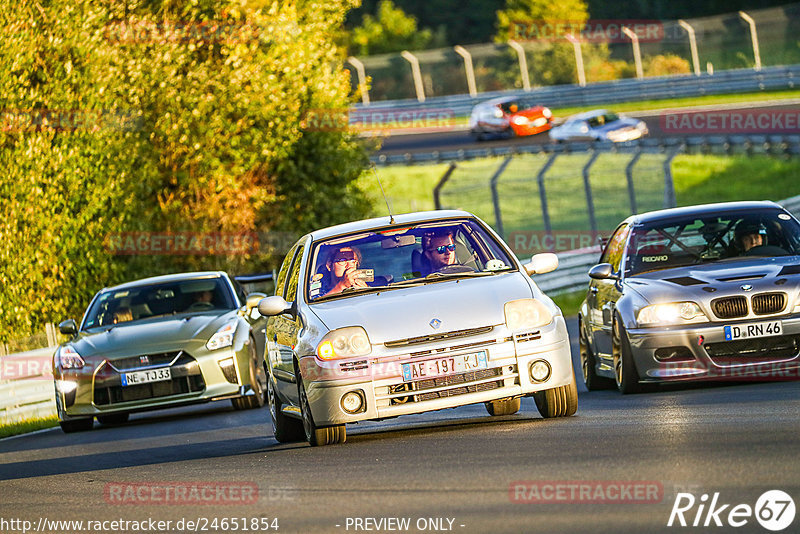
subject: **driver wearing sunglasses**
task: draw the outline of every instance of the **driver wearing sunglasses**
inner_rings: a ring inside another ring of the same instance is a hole
[[[327,279],[323,285],[322,295],[333,294],[339,293],[345,289],[353,287],[357,288],[368,287],[365,281],[359,277],[357,271],[360,266],[362,257],[360,252],[357,248],[349,246],[344,246],[330,253],[326,265],[329,271]]]
[[[456,263],[455,245],[452,232],[447,231],[423,235],[423,254],[427,261],[430,268],[430,273],[423,273],[423,276],[440,270],[443,268]]]

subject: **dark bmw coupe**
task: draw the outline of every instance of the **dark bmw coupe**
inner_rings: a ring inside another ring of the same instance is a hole
[[[719,379],[784,379],[798,376],[800,359],[800,223],[782,207],[772,202],[736,202],[677,208],[631,216],[619,225],[604,248],[599,264],[590,269],[591,286],[578,314],[583,379],[590,390],[616,385],[623,394],[640,390],[644,384],[678,380]]]

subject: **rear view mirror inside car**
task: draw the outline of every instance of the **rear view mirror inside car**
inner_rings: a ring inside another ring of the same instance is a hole
[[[394,236],[381,240],[381,246],[383,249],[387,249],[407,246],[416,245],[416,236],[409,234],[404,235]]]

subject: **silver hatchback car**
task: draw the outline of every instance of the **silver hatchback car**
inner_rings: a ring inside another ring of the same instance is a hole
[[[276,295],[261,300],[258,311],[269,318],[266,331],[269,403],[274,436],[280,442],[307,440],[312,446],[345,442],[347,423],[388,418],[484,402],[490,415],[511,415],[519,410],[521,397],[532,396],[543,417],[570,416],[577,410],[577,392],[565,322],[559,308],[541,292],[529,275],[553,271],[558,262],[554,254],[539,254],[523,266],[499,237],[480,219],[463,211],[436,211],[365,220],[316,231],[301,238],[288,253],[276,279]]]

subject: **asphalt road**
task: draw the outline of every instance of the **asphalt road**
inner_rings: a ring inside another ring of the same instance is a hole
[[[271,436],[266,410],[234,412],[227,402],[136,415],[125,425],[65,436],[58,428],[0,441],[0,533],[23,532],[21,520],[31,521],[30,531],[57,519],[84,521],[83,530],[55,525],[40,532],[101,532],[87,521],[172,521],[169,532],[194,531],[184,521],[200,521],[198,531],[232,531],[235,518],[240,532],[266,531],[242,528],[242,521],[268,520],[260,526],[279,527],[279,532],[388,532],[631,533],[679,531],[768,532],[751,516],[736,530],[727,524],[729,510],[740,503],[754,507],[760,495],[769,490],[782,490],[800,504],[800,382],[679,387],[624,397],[613,391],[587,393],[580,384],[579,411],[573,418],[542,420],[531,399],[525,399],[520,414],[492,419],[481,405],[349,427],[347,444],[313,449],[304,444],[280,445]],[[692,528],[666,527],[678,492],[691,493],[698,501],[683,514],[689,526],[695,519],[704,494],[708,496],[698,520],[702,526],[714,494],[719,492],[716,508],[729,504],[718,516],[724,527]],[[157,524],[106,525],[115,532],[156,532]],[[800,532],[799,517],[784,532]],[[206,483],[229,484],[208,491]],[[410,521],[405,529],[391,517]],[[218,528],[228,518],[227,529]]]
[[[474,139],[466,129],[431,133],[405,133],[401,135],[389,135],[383,138],[381,148],[377,154],[392,155],[409,153],[481,149],[512,146],[526,146],[534,144],[548,144],[552,142],[546,132],[532,136],[512,138],[497,138],[479,142]],[[673,112],[665,109],[646,112],[633,112],[626,115],[644,120],[648,126],[650,139],[674,138],[703,135],[714,135],[714,132],[693,131],[689,130],[677,131],[673,128],[666,131],[661,127],[671,124],[664,118]],[[796,112],[800,103],[795,101],[775,101],[711,106],[693,108],[699,111],[740,111],[757,112],[767,110],[773,112],[779,110],[786,112],[792,111]],[[759,133],[766,135],[772,132],[764,131]]]

